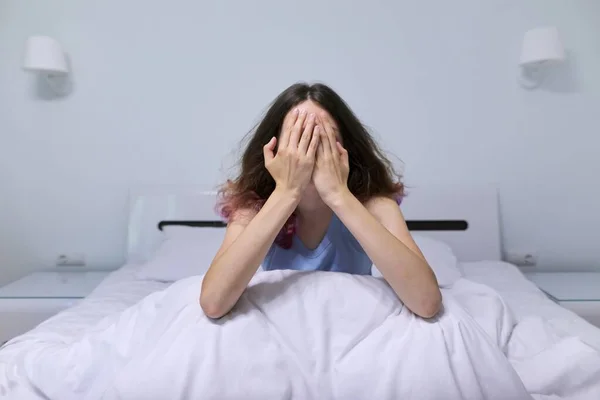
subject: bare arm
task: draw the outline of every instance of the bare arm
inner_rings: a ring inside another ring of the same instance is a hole
[[[228,228],[222,245],[205,275],[200,296],[200,304],[206,315],[212,318],[219,318],[229,312],[237,302],[286,221],[295,209],[306,186],[310,181],[314,165],[315,154],[319,141],[319,135],[313,135],[315,115],[306,116],[306,112],[300,112],[296,109],[286,117],[276,156],[275,149],[278,140],[274,137],[264,147],[265,166],[275,181],[276,188],[258,213],[254,217],[248,211],[238,213]]]
[[[441,296],[436,277],[409,232],[402,214],[398,206],[394,200],[386,198],[374,198],[364,206],[348,191],[331,204],[332,209],[361,245],[367,254],[399,297],[410,310],[421,317],[430,318],[436,315],[441,305]]]
[[[238,213],[238,217],[233,220],[229,225],[223,242],[203,280],[200,303],[206,315],[212,318],[219,318],[228,313],[237,302],[250,281],[254,275],[282,227],[297,205],[298,197],[290,193],[275,190],[260,211],[253,218],[248,211]]]
[[[315,185],[322,199],[336,214],[357,240],[398,296],[411,311],[422,317],[429,318],[437,314],[441,305],[441,295],[435,275],[409,233],[402,213],[394,200],[384,197],[372,199],[365,207],[350,191],[347,186],[349,167],[348,153],[337,140],[332,126],[325,116],[320,121],[326,133],[319,145],[314,176]]]

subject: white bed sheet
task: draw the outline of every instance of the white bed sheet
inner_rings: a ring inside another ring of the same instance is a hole
[[[139,280],[135,277],[136,264],[125,264],[124,266],[110,273],[92,292],[88,297],[76,305],[50,318],[19,339],[25,338],[45,332],[50,332],[68,335],[74,335],[107,315],[120,311],[136,303],[144,297],[153,292],[166,288],[168,284],[155,281]]]
[[[20,356],[24,350],[33,346],[42,345],[46,341],[50,342],[59,338],[76,337],[106,316],[123,310],[141,300],[149,294],[167,287],[170,284],[152,281],[137,280],[135,276],[136,264],[125,264],[124,266],[109,274],[93,291],[88,297],[76,305],[46,320],[32,330],[11,340],[0,349],[0,398],[3,398],[2,388],[12,385],[18,385],[18,372],[11,369],[15,358]]]
[[[31,331],[13,340],[0,350],[0,388],[20,386],[19,372],[13,369],[13,360],[32,346],[44,346],[45,342],[55,342],[64,338],[76,338],[95,323],[106,316],[124,310],[133,305],[151,293],[166,288],[169,284],[151,281],[143,281],[135,278],[135,264],[129,264],[112,273],[81,303],[49,319]],[[513,312],[519,322],[531,317],[537,317],[547,322],[557,334],[564,337],[574,336],[600,352],[600,330],[570,311],[561,307],[550,300],[513,265],[495,261],[461,263],[465,277],[469,280],[487,285],[498,292]],[[0,389],[0,399],[4,395]]]
[[[491,287],[500,294],[520,321],[529,316],[537,316],[547,321],[561,333],[579,336],[588,344],[600,350],[600,329],[592,325],[571,311],[560,306],[552,301],[530,281],[526,278],[516,266],[500,261],[462,262],[461,267],[465,278]],[[70,336],[84,329],[107,315],[120,311],[134,304],[149,294],[167,287],[169,283],[135,279],[136,264],[127,264],[113,272],[81,303],[47,320],[33,330],[11,342],[16,343],[28,340],[41,333],[53,333]],[[0,353],[0,361],[6,349],[4,347]]]
[[[576,336],[590,346],[600,351],[600,329],[591,324],[573,312],[562,307],[552,301],[514,265],[499,261],[483,261],[479,262],[461,263],[461,265],[465,278],[489,286],[499,293],[513,312],[519,322],[528,317],[537,316],[544,320],[561,336]]]

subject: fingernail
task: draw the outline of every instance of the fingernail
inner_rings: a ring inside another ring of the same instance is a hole
[[[306,114],[306,110],[303,109],[301,112],[302,115]]]
[[[315,118],[315,114],[313,113],[311,113],[310,116],[311,119],[314,119]]]
[[[299,111],[299,109],[297,108],[295,108],[294,111],[295,114],[297,115]]]

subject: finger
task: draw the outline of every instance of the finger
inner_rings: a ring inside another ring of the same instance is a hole
[[[301,135],[300,142],[298,147],[300,154],[305,154],[307,151],[310,142],[312,138],[315,125],[315,115],[311,113],[308,118],[306,125]]]
[[[294,125],[291,130],[289,141],[286,147],[293,148],[297,148],[300,137],[306,116],[306,110],[301,110],[297,119]]]
[[[274,149],[276,145],[277,139],[274,137],[263,147],[263,151],[265,162],[266,163],[270,162],[274,157]]]
[[[329,133],[334,131],[333,128],[333,123],[331,119],[325,114],[323,114],[320,116],[320,120],[322,124],[322,125],[325,129],[325,132],[329,134]]]
[[[324,135],[323,130],[320,125],[315,128],[315,133],[319,138],[318,148],[317,151],[319,159],[323,159],[325,155],[325,149],[326,141],[323,137]]]
[[[288,113],[288,114],[284,120],[283,128],[288,129],[289,129],[293,126],[296,121],[298,115],[299,109],[296,107]]]
[[[328,137],[329,136],[327,133],[323,133],[321,142],[323,147],[325,159],[326,158],[332,159],[334,151],[332,151],[331,144]]]
[[[324,121],[321,115],[320,114],[316,114],[315,117],[316,125],[324,126],[323,125]]]
[[[298,118],[299,112],[298,108],[295,108],[292,112],[287,121],[284,120],[283,127],[280,136],[280,147],[285,147],[288,145],[290,138],[290,133],[292,128],[296,122]]]
[[[317,150],[320,146],[320,129],[317,125],[314,129],[310,143],[309,148],[308,146],[307,154],[310,158],[314,158],[316,155]]]
[[[322,141],[326,145],[325,148],[326,151],[331,152],[331,144],[329,139],[331,130],[332,129],[330,125],[326,120],[321,120],[324,122],[319,126],[321,127],[321,131]]]
[[[336,141],[337,147],[338,150],[341,158],[341,160],[345,165],[349,165],[349,161],[348,154],[347,150],[345,149],[339,141]]]
[[[333,127],[329,122],[326,122],[325,127],[326,125],[327,135],[327,139],[332,158],[337,161],[338,159],[339,161],[339,153],[336,145],[337,141]]]
[[[324,136],[323,140],[328,142],[333,156],[336,152],[337,148],[335,144],[336,138],[336,133],[333,127],[333,125],[330,119],[327,115],[321,115],[320,120],[322,121],[322,125],[324,129]]]

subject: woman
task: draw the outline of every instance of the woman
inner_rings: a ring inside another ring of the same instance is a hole
[[[405,306],[423,318],[433,317],[440,309],[441,295],[435,275],[409,233],[397,201],[403,195],[403,186],[395,180],[392,168],[364,127],[343,100],[331,89],[323,84],[294,84],[277,97],[256,129],[243,155],[240,175],[222,189],[221,211],[229,222],[224,240],[203,280],[200,303],[206,315],[212,318],[220,318],[232,309],[261,264],[265,270],[283,269],[336,271],[364,275],[371,273],[371,267],[374,263]]]

